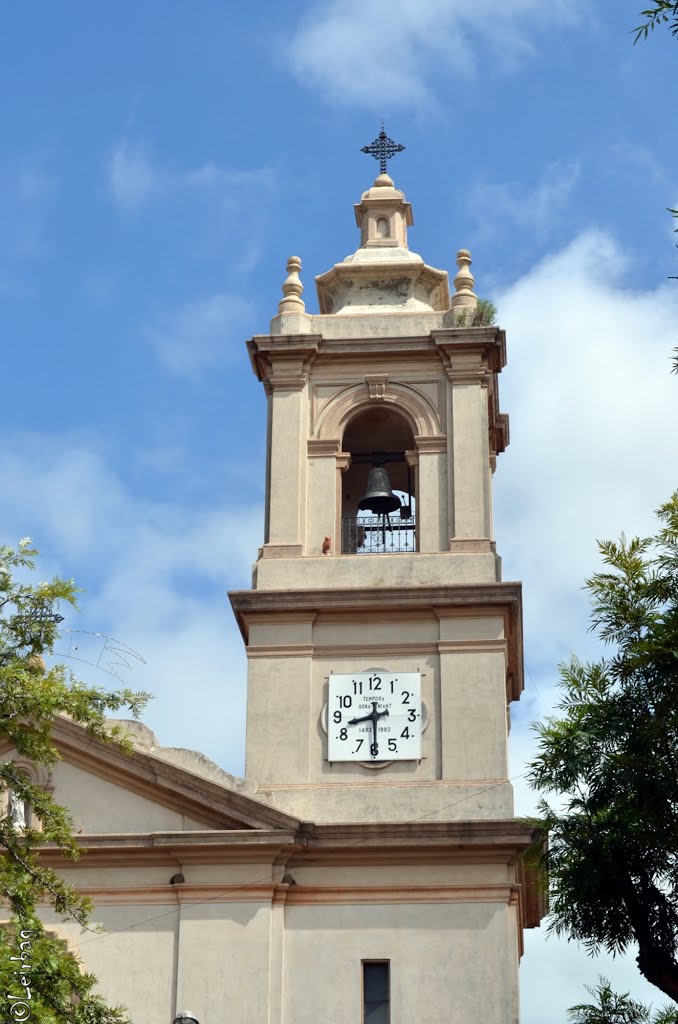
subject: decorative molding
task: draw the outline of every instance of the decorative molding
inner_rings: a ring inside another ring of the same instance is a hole
[[[274,890],[274,884],[250,884],[244,881],[241,885],[210,884],[150,885],[96,886],[78,885],[78,892],[91,899],[98,906],[137,905],[175,905],[188,904],[221,903],[271,903]]]
[[[308,381],[308,374],[303,371],[299,372],[296,368],[288,369],[284,372],[277,372],[269,377],[268,380],[273,394],[289,392],[299,392],[304,390]]]
[[[326,644],[317,643],[313,645],[313,654],[318,657],[354,657],[364,654],[368,656],[386,656],[390,654],[401,656],[423,656],[437,653],[437,644],[433,642],[407,642],[399,643],[388,643]]]
[[[492,372],[497,373],[506,365],[506,336],[503,330],[495,326],[471,328],[451,328],[431,330],[431,337],[442,357],[444,365],[453,369],[464,364],[468,365],[470,358],[483,364]]]
[[[453,386],[458,385],[462,386],[471,385],[483,386],[487,387],[491,375],[487,370],[479,366],[467,366],[469,367],[446,368],[446,374]]]
[[[509,904],[513,886],[503,883],[482,885],[356,886],[336,887],[298,884],[287,894],[288,905],[351,905],[432,904],[457,903],[490,903]]]
[[[303,555],[303,548],[301,544],[265,543],[261,550],[261,558],[278,558],[299,557]]]
[[[413,434],[425,436],[436,435],[440,429],[439,415],[427,396],[420,392],[412,385],[390,383],[385,390],[384,397],[378,400],[394,407],[408,422]],[[346,425],[358,412],[371,407],[373,400],[365,395],[365,384],[355,384],[346,387],[325,403],[316,423],[316,433],[323,438],[343,437]]]
[[[307,384],[311,367],[317,354],[322,339],[320,335],[287,335],[273,335],[255,336],[248,341],[247,345],[253,370],[260,381],[269,383],[273,391],[291,391],[302,390]]]
[[[518,700],[524,687],[523,670],[522,591],[520,583],[510,582],[476,584],[456,584],[452,586],[426,585],[375,588],[365,587],[346,587],[288,590],[277,589],[249,591],[231,591],[229,595],[245,644],[249,639],[249,623],[256,614],[258,623],[264,621],[268,612],[308,609],[322,614],[325,622],[339,613],[360,620],[363,612],[400,615],[428,611],[430,615],[449,614],[460,617],[471,616],[487,617],[493,614],[504,617],[508,645],[507,666],[507,690],[509,700]]]
[[[365,376],[365,382],[368,387],[370,401],[384,401],[386,396],[386,389],[389,379],[387,374],[374,374]]]
[[[313,644],[282,645],[254,645],[246,647],[246,654],[248,659],[262,658],[275,657],[273,658],[296,657],[312,657],[314,652],[314,648]]]
[[[225,779],[221,784],[174,763],[135,748],[130,755],[112,743],[106,743],[90,735],[85,728],[59,715],[52,728],[52,739],[63,761],[103,779],[112,784],[183,815],[218,830],[250,830],[275,828],[296,829],[298,820],[279,810],[262,804],[254,798],[229,787]],[[11,750],[10,743],[1,743],[0,755]]]
[[[447,451],[447,437],[443,434],[429,436],[415,435],[414,439],[418,453],[443,453]]]
[[[501,785],[509,785],[510,780],[506,778],[456,779],[417,779],[414,783],[411,779],[401,780],[389,777],[388,781],[349,781],[344,776],[338,777],[329,782],[279,783],[265,783],[266,792],[289,791],[329,791],[336,790],[338,786],[342,789],[369,790],[379,789],[382,785],[387,791],[395,789],[410,789],[414,787],[418,789],[448,789],[454,787],[478,788],[482,791]],[[380,824],[375,828],[382,828]],[[387,831],[391,831],[389,825]]]
[[[437,645],[438,653],[441,654],[492,652],[507,653],[508,645],[507,640],[493,640],[479,639],[477,640],[465,640],[439,641]]]
[[[460,554],[496,553],[496,544],[488,538],[450,538],[450,551]]]
[[[341,443],[338,439],[312,438],[307,440],[307,449],[309,457],[322,457],[335,456],[341,451]]]

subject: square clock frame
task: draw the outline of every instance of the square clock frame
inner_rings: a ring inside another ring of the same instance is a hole
[[[422,715],[421,696],[421,676],[419,672],[396,673],[385,670],[372,669],[359,674],[333,674],[329,676],[327,715],[328,755],[329,762],[351,761],[366,762],[405,760],[419,760],[421,756]]]

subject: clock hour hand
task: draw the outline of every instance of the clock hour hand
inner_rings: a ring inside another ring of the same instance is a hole
[[[354,718],[346,723],[349,725],[355,725],[365,721],[371,720],[374,715],[370,714],[359,718]]]
[[[389,714],[388,709],[384,709],[384,711],[378,712],[376,711],[378,702],[372,702],[373,711],[369,714],[358,718],[353,718],[346,723],[349,725],[355,725],[365,721],[371,721],[375,722],[378,718],[386,716]]]

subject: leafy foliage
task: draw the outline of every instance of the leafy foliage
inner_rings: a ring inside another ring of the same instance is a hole
[[[600,977],[597,985],[593,988],[586,985],[586,989],[596,1002],[589,1004],[579,1004],[570,1008],[568,1014],[569,1024],[678,1024],[678,1011],[668,1006],[662,1007],[653,1014],[651,1008],[631,998],[628,993],[619,995],[613,992],[607,979]]]
[[[641,39],[646,39],[658,27],[667,24],[672,35],[678,36],[678,0],[653,0],[651,7],[640,12],[641,17],[645,19],[641,24],[632,30],[635,37],[634,44]]]
[[[637,943],[639,969],[647,979],[678,1003],[678,492],[658,512],[660,525],[655,537],[603,542],[599,546],[607,570],[594,575],[586,585],[592,600],[592,628],[613,649],[609,658],[586,664],[574,657],[560,668],[562,693],[560,715],[537,727],[540,751],[530,767],[531,785],[542,793],[560,797],[555,807],[542,798],[539,811],[549,832],[549,849],[543,862],[550,878],[551,929],[584,943],[592,954],[603,948],[616,954]]]
[[[477,301],[476,307],[471,311],[467,308],[463,308],[456,313],[454,323],[454,327],[468,327],[491,326],[496,322],[497,311],[496,306],[488,299],[482,298]]]
[[[75,606],[76,592],[74,582],[58,578],[37,583],[21,582],[34,567],[34,558],[38,553],[25,538],[16,550],[0,546],[0,743],[17,753],[0,765],[0,844],[0,898],[9,910],[10,924],[0,928],[0,1004],[8,1019],[26,1020],[10,1008],[23,1000],[29,1006],[31,1024],[121,1024],[128,1020],[123,1008],[109,1008],[93,990],[96,978],[82,971],[80,963],[57,936],[46,931],[36,912],[40,903],[49,903],[59,916],[87,928],[92,904],[39,860],[39,850],[49,842],[64,856],[75,861],[80,854],[68,811],[55,802],[50,792],[33,782],[17,765],[17,758],[49,770],[59,758],[51,738],[55,716],[66,714],[96,737],[125,744],[119,730],[107,728],[105,714],[127,706],[136,717],[148,699],[146,694],[124,689],[114,692],[72,680],[61,665],[47,669],[41,655],[52,652],[58,635],[58,602]],[[8,794],[31,811],[26,827],[21,827],[10,812]],[[29,957],[31,972],[20,972]]]

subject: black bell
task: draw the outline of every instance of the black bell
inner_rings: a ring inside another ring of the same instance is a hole
[[[393,494],[387,470],[382,466],[374,466],[370,471],[367,486],[367,491],[359,503],[358,508],[379,515],[386,515],[400,508],[400,500]]]

